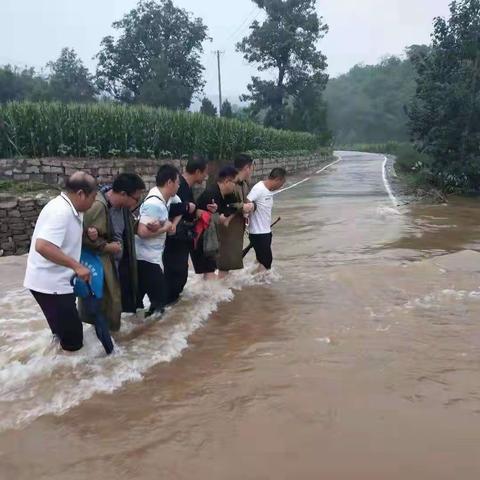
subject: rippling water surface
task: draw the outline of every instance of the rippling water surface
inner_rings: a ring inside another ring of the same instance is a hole
[[[292,479],[474,479],[479,477],[480,368],[480,271],[478,201],[454,200],[448,205],[393,205],[386,192],[382,177],[383,156],[342,152],[339,163],[276,197],[276,215],[283,217],[274,235],[275,269],[269,276],[254,275],[251,257],[245,270],[230,277],[225,284],[206,284],[192,277],[182,301],[160,321],[145,324],[138,317],[126,317],[122,333],[116,339],[118,354],[106,359],[91,329],[86,329],[86,347],[80,354],[64,355],[52,341],[39,311],[29,295],[20,288],[24,258],[2,259],[0,306],[0,479],[101,479]]]

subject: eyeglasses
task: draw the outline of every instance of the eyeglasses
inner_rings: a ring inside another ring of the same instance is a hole
[[[128,197],[133,199],[134,201],[135,199],[135,203],[138,204],[141,200],[142,196],[135,197],[135,196],[128,194],[127,195]]]

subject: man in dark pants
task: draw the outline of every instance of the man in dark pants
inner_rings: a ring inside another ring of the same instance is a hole
[[[167,236],[163,258],[164,272],[167,288],[167,304],[172,304],[177,301],[184,288],[188,278],[188,260],[190,252],[193,248],[193,224],[199,213],[195,203],[193,191],[193,186],[203,184],[207,176],[207,163],[205,159],[198,155],[194,155],[187,163],[184,174],[180,178],[180,184],[177,196],[181,199],[182,203],[178,204],[172,204],[170,208],[170,220],[182,214],[182,219],[177,226],[175,235]]]
[[[91,271],[80,263],[83,228],[83,213],[92,206],[96,195],[96,183],[93,177],[83,172],[76,172],[66,182],[65,191],[48,203],[43,209],[37,221],[32,239],[24,282],[24,286],[30,290],[43,312],[53,334],[59,338],[61,347],[67,351],[76,351],[83,347],[83,329],[76,306],[76,301],[70,281],[71,277],[75,274],[84,281],[90,281]]]
[[[249,231],[249,239],[255,251],[260,271],[270,270],[273,258],[271,246],[272,242],[272,233],[271,229],[273,200],[274,192],[279,190],[284,185],[286,178],[286,173],[285,169],[276,167],[272,170],[267,179],[259,182],[254,186],[248,195],[248,200],[254,203],[255,207],[254,212],[250,214]]]
[[[137,306],[143,309],[143,297],[148,294],[150,302],[150,309],[145,313],[146,317],[154,313],[162,314],[166,305],[166,287],[164,275],[162,268],[163,264],[163,253],[167,233],[175,233],[180,216],[170,223],[169,218],[170,205],[182,202],[176,195],[179,187],[179,172],[174,166],[166,164],[160,167],[156,179],[157,186],[151,190],[141,206],[137,235],[135,239],[136,247],[139,285],[138,289]],[[149,227],[150,223],[160,221],[161,228],[153,232]]]

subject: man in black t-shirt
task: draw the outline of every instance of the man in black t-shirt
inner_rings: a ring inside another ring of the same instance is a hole
[[[195,185],[203,184],[207,176],[207,163],[205,159],[195,154],[188,162],[185,169],[185,173],[180,178],[180,186],[177,194],[182,201],[182,203],[171,206],[170,213],[171,219],[182,214],[182,219],[177,226],[176,234],[171,236],[167,236],[163,258],[164,268],[164,272],[167,288],[167,305],[176,302],[184,288],[188,278],[188,259],[190,251],[193,249],[193,224],[196,219],[199,212],[195,203],[192,187]]]

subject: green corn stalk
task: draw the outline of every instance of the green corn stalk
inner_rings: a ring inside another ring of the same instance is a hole
[[[0,159],[21,155],[27,157],[42,157],[68,154],[76,157],[95,156],[106,158],[113,155],[147,158],[161,158],[163,152],[169,152],[178,158],[197,152],[214,159],[229,160],[236,153],[243,151],[281,152],[286,155],[301,151],[310,153],[322,147],[317,136],[307,133],[286,131],[263,127],[251,122],[243,122],[233,119],[215,118],[183,111],[170,111],[163,108],[153,108],[145,106],[132,106],[103,102],[95,104],[64,104],[53,102],[11,102],[0,106]]]

